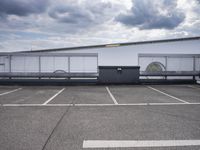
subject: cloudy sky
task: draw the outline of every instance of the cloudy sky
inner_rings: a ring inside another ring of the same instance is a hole
[[[108,43],[129,42],[162,39],[186,37],[200,36],[200,0],[0,0],[0,52],[31,50],[53,48],[71,47],[78,46],[104,44]]]

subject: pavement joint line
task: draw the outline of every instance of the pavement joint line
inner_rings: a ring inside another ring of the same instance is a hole
[[[181,102],[186,103],[190,103],[186,101],[171,95],[157,89],[150,86],[147,86],[148,88],[158,92],[172,98]]]
[[[23,88],[18,88],[7,92],[1,93],[0,96],[6,95],[20,90]]]
[[[61,93],[66,89],[64,88],[59,91],[45,102],[41,105],[46,105],[47,104],[51,101]]]
[[[63,113],[61,117],[58,121],[53,129],[50,133],[42,148],[42,150],[45,150],[47,145],[55,132],[58,127],[61,123],[66,114],[69,112],[70,107],[66,108],[66,109],[64,113]]]
[[[118,102],[117,101],[109,89],[110,88],[106,86],[106,89],[108,93],[113,101],[115,105],[118,105]]]
[[[130,103],[128,104],[117,104],[119,105],[113,104],[45,104],[47,105],[39,104],[4,104],[0,105],[2,107],[61,107],[72,106],[79,107],[83,106],[84,107],[88,107],[86,106],[90,107],[95,106],[93,107],[103,106],[101,107],[106,106],[161,106],[178,105],[200,105],[200,103]]]
[[[200,140],[84,140],[83,143],[83,148],[137,148],[142,148],[146,147],[150,148],[155,147],[170,147],[187,146],[200,146]]]

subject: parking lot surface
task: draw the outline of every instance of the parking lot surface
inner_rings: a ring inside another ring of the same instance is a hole
[[[103,86],[72,86],[70,87],[65,87],[65,90],[52,101],[50,103],[54,104],[58,103],[63,104],[68,104],[72,103],[83,104],[87,103],[92,104],[103,104],[107,103],[112,104],[113,102],[110,98],[107,92],[105,87]]]
[[[176,101],[172,98],[162,94],[149,88],[148,86],[121,86],[119,87],[113,86],[109,88],[111,89],[111,91],[115,97],[118,102],[121,103],[167,103],[167,102],[171,103],[176,102],[174,103],[178,102]]]
[[[144,150],[200,150],[200,85],[111,85],[107,86],[33,86],[26,87],[20,86],[0,86],[0,149],[5,150],[36,150],[77,150],[81,149],[86,150],[97,149]]]

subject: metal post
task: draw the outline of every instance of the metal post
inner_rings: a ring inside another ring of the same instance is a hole
[[[9,73],[11,73],[11,55],[9,55]]]
[[[196,69],[196,58],[197,57],[193,56],[193,71],[197,70]]]
[[[70,74],[70,57],[68,57],[68,71]]]
[[[98,60],[99,62],[98,57],[99,56],[95,56],[97,57],[97,73],[99,73],[99,67],[98,62],[99,64]]]
[[[69,70],[71,69],[70,66],[71,64],[70,63],[71,59],[70,61],[70,56],[68,56],[68,73],[72,72]],[[70,79],[70,76],[67,78]]]
[[[12,70],[11,65],[11,61],[12,57],[13,56],[9,55],[9,72],[10,76],[9,79],[11,79],[11,70],[12,72],[11,68]]]
[[[167,71],[168,61],[167,59],[169,58],[166,56],[165,57],[165,71]]]
[[[195,73],[196,67],[196,60],[195,62],[196,59],[194,55],[193,57],[193,70]],[[195,80],[195,76],[193,76],[193,80]]]
[[[166,55],[165,58],[165,71],[169,70],[167,69],[168,67],[168,59],[167,61],[168,57]],[[165,76],[165,80],[167,80],[167,76]]]
[[[97,82],[99,82],[99,73],[100,75],[99,70],[99,64],[98,55],[96,56],[97,58],[97,71],[98,75],[97,78]]]
[[[41,56],[39,56],[39,79],[41,79],[41,75],[40,77],[41,73]]]

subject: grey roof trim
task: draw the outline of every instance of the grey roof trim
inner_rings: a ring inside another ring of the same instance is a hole
[[[153,53],[140,53],[139,52],[138,57],[182,57],[186,58],[190,57],[188,58],[193,57],[200,58],[200,54],[170,54],[166,53],[160,54],[162,53],[159,54],[155,53],[157,54]]]
[[[98,53],[44,53],[46,52],[38,53],[26,53],[22,52],[24,53],[20,53],[4,52],[0,52],[0,56],[46,56],[44,57],[48,56],[52,57],[50,56],[65,57],[98,57]]]
[[[183,38],[169,39],[159,40],[145,41],[135,42],[119,43],[106,44],[98,45],[87,46],[71,47],[63,48],[47,49],[40,50],[28,51],[21,51],[16,53],[27,52],[33,53],[38,52],[49,52],[56,51],[77,50],[85,49],[100,48],[105,48],[107,47],[108,48],[113,46],[111,45],[115,46],[113,45],[122,46],[134,45],[149,44],[157,43],[172,42],[183,41],[196,40],[200,40],[200,36],[198,37],[191,37]]]

